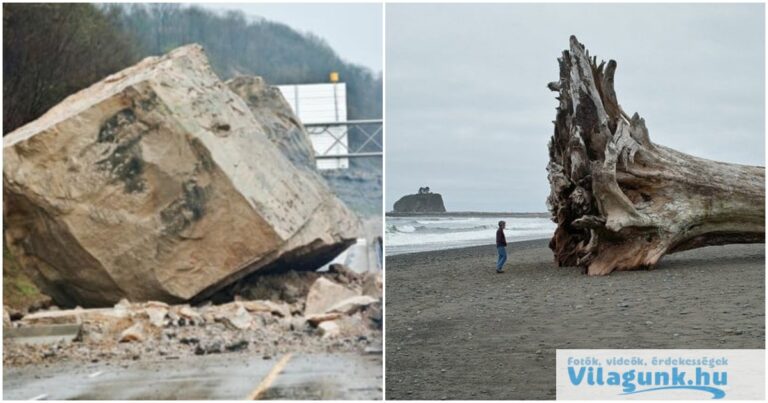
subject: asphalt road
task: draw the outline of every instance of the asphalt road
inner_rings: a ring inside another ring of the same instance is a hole
[[[3,400],[147,400],[219,400],[272,399],[313,400],[317,399],[354,400],[380,400],[382,396],[382,360],[379,354],[360,355],[354,354],[310,354],[288,355],[266,359],[261,357],[236,354],[224,354],[180,359],[142,362],[81,364],[69,362],[18,368],[3,368]]]

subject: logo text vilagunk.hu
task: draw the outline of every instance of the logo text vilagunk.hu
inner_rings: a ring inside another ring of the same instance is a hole
[[[606,371],[601,366],[572,366],[567,366],[569,379],[572,385],[577,386],[584,384],[591,386],[620,386],[625,395],[665,390],[693,390],[712,393],[712,399],[721,399],[726,395],[725,391],[720,388],[728,384],[727,371],[709,371],[700,367],[695,367],[693,376],[677,367],[673,367],[668,370],[645,371],[631,370],[622,371],[610,370]]]

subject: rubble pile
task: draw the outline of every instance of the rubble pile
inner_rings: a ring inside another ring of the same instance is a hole
[[[27,344],[24,339],[4,338],[4,365],[19,365],[40,363],[53,358],[61,358],[93,362],[112,360],[171,359],[189,355],[197,355],[248,352],[268,358],[284,352],[308,351],[355,351],[378,350],[381,338],[381,273],[357,274],[337,266],[328,273],[283,273],[279,277],[291,277],[294,281],[273,281],[291,286],[308,279],[312,282],[303,295],[295,295],[291,302],[280,299],[246,299],[238,296],[232,301],[221,304],[207,302],[197,306],[186,304],[175,305],[157,301],[133,303],[125,299],[110,308],[76,309],[60,310],[55,307],[26,315],[17,320],[12,320],[4,308],[4,327],[11,329],[79,324],[82,329],[74,340],[40,344]]]

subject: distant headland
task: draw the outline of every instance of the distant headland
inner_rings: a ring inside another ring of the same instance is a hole
[[[385,216],[394,217],[401,217],[425,215],[425,214],[448,217],[497,217],[520,218],[550,218],[549,212],[499,212],[477,211],[461,211],[447,212],[441,194],[431,192],[430,187],[420,187],[417,194],[412,194],[401,197],[394,205],[393,211],[387,212]]]
[[[434,213],[445,213],[446,211],[442,197],[439,193],[432,193],[429,187],[420,187],[417,194],[412,194],[401,197],[394,205],[394,212],[397,213],[413,214]]]

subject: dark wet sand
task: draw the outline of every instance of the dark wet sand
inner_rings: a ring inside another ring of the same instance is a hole
[[[555,399],[555,350],[571,348],[765,348],[765,244],[709,247],[666,256],[655,270],[616,273],[603,277],[587,277],[578,268],[557,268],[545,240],[510,243],[505,274],[494,273],[495,246],[487,246],[393,256],[386,260],[386,399]]]

